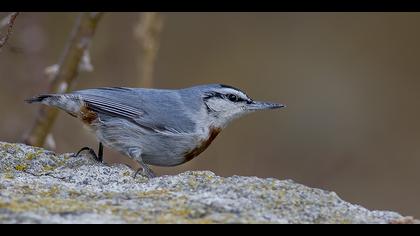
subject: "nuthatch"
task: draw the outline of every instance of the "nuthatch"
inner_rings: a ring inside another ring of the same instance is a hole
[[[182,164],[191,160],[205,150],[228,123],[248,113],[260,110],[280,108],[285,105],[275,103],[254,101],[242,91],[230,86],[219,84],[208,84],[176,90],[117,87],[109,87],[80,90],[65,94],[50,94],[42,95],[26,100],[30,103],[39,102],[46,105],[58,107],[85,123],[95,134],[99,142],[98,156],[91,148],[84,147],[75,155],[78,156],[80,152],[88,150],[98,161],[103,162],[103,145],[115,150],[137,161],[141,166],[142,173],[150,178],[156,176],[147,164],[159,166],[174,166]]]

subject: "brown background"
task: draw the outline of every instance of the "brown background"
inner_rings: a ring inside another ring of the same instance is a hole
[[[344,199],[372,209],[396,210],[406,215],[420,216],[420,186],[418,181],[420,177],[420,63],[420,14],[414,13],[164,13],[164,22],[155,74],[155,87],[178,88],[198,84],[219,82],[239,87],[256,99],[270,100],[287,104],[287,109],[252,114],[231,124],[201,156],[177,168],[153,168],[160,174],[173,174],[188,170],[210,170],[222,176],[243,175],[289,179],[311,186],[335,191]],[[22,13],[16,21],[16,27],[7,47],[0,54],[0,141],[20,142],[22,136],[32,124],[38,108],[24,103],[25,98],[46,91],[48,81],[43,73],[46,66],[56,63],[66,42],[77,13]],[[96,71],[81,74],[74,89],[103,86],[141,86],[138,65],[142,58],[139,42],[133,38],[133,30],[138,21],[139,13],[107,13],[100,23],[92,45],[92,61]],[[73,152],[85,145],[97,147],[94,137],[86,131],[78,121],[61,112],[53,130],[58,152]],[[106,149],[107,158],[123,158]]]

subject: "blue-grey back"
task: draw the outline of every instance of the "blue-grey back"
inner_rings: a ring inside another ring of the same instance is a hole
[[[131,117],[134,112],[138,112],[134,120],[140,124],[155,129],[170,130],[178,132],[192,133],[195,129],[195,124],[192,119],[192,111],[201,109],[202,104],[200,101],[200,92],[194,89],[178,90],[145,89],[141,88],[110,87],[100,88],[81,90],[73,92],[73,94],[81,95],[83,99],[87,101],[91,100],[95,102],[94,105],[101,105],[104,111],[112,111],[116,118],[123,118],[129,116]],[[120,113],[121,117],[116,116]],[[105,113],[103,115],[110,115]],[[117,106],[120,110],[116,109]]]

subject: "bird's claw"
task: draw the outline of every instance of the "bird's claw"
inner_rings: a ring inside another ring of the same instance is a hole
[[[103,146],[101,142],[99,145],[98,156],[92,148],[88,147],[84,147],[80,149],[77,153],[72,155],[72,157],[78,157],[82,151],[88,151],[90,155],[94,157],[95,160],[101,163],[103,162]]]
[[[142,175],[148,178],[148,179],[155,178],[156,176],[156,175],[150,168],[143,166],[141,167],[134,173],[133,178],[136,178],[139,173],[141,172],[141,176]]]

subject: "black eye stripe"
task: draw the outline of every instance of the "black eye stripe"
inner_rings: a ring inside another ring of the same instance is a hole
[[[221,93],[215,92],[209,92],[211,93],[207,93],[204,97],[204,100],[207,100],[211,98],[216,98],[214,97],[218,98],[222,98],[223,100],[223,95]]]
[[[248,99],[245,99],[234,94],[227,94],[226,96],[230,101],[235,102],[249,102]]]
[[[224,94],[217,92],[210,92],[212,93],[208,93],[202,98],[205,100],[209,100],[207,99],[214,98],[227,99],[233,102],[245,102],[250,103],[252,102],[248,99],[245,99],[234,94]]]

